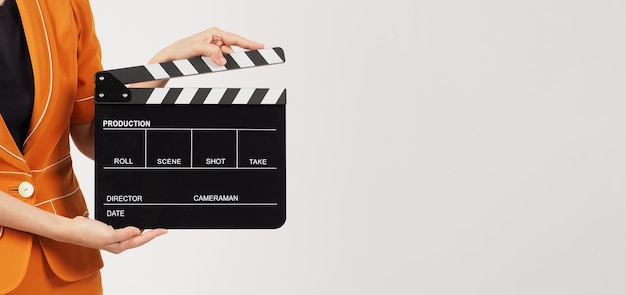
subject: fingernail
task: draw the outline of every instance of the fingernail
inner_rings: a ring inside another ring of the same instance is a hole
[[[225,61],[227,60],[223,57],[220,58],[220,63],[221,65],[225,65],[227,61]]]

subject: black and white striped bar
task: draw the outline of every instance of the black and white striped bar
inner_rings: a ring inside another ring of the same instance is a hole
[[[224,55],[227,62],[224,66],[219,66],[212,62],[209,57],[200,57],[146,65],[105,71],[100,73],[109,73],[119,80],[122,84],[126,84],[188,76],[199,74],[216,72],[260,66],[285,63],[285,55],[283,49],[278,47],[264,49],[236,52]],[[99,79],[105,79],[100,76]]]
[[[286,104],[286,89],[282,88],[130,88],[132,98],[127,104],[148,104],[152,105],[159,104],[178,104],[182,105],[189,104],[200,105],[217,104],[224,105],[228,104],[247,105],[282,105]]]

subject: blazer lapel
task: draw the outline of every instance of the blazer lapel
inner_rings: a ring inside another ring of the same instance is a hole
[[[50,101],[52,92],[52,57],[50,49],[50,39],[46,30],[46,26],[43,20],[46,16],[41,5],[46,5],[38,0],[16,0],[22,20],[25,35],[29,50],[34,78],[35,91],[34,92],[34,103],[32,116],[28,134],[23,148],[25,155],[30,149],[33,135],[41,125]]]
[[[21,152],[16,144],[5,123],[3,119],[1,113],[0,115],[0,163],[7,163],[22,171],[28,171],[29,169],[23,157]],[[8,169],[4,166],[0,166],[0,170]],[[5,171],[0,171],[0,172],[7,172]]]

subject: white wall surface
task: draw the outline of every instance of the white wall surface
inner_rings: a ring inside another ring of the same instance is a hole
[[[91,0],[104,53],[104,66],[109,69],[143,64],[166,44],[214,25],[285,50],[288,62],[284,65],[200,76],[171,82],[178,86],[288,87],[287,121],[288,221],[279,230],[175,230],[145,246],[119,255],[105,254],[104,282],[106,294],[442,294],[534,294],[626,294],[626,181],[626,90],[625,1],[584,1],[546,0],[512,1],[482,0],[294,1]],[[93,195],[93,164],[77,155],[74,160],[86,196]]]

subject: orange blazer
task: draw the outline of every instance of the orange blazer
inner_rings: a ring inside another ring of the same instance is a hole
[[[94,116],[94,73],[102,69],[100,47],[95,33],[93,17],[88,0],[17,0],[33,67],[35,90],[34,107],[27,138],[21,152],[14,142],[3,120],[0,115],[0,189],[24,202],[55,214],[71,217],[88,214],[86,204],[73,170],[70,154],[69,131],[70,125],[93,122]],[[40,237],[39,240],[49,265],[59,278],[69,282],[83,279],[97,272],[103,266],[100,251],[62,243]],[[29,260],[33,238],[32,234],[0,227],[0,293],[6,293],[17,287],[24,277]]]

